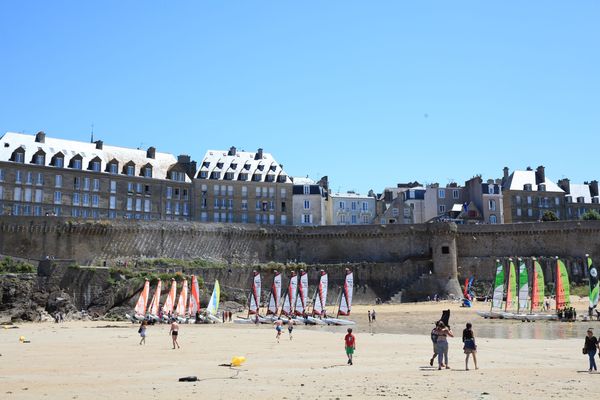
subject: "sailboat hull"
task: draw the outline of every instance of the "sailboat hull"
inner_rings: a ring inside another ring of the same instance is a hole
[[[323,321],[328,325],[336,325],[340,326],[345,325],[353,325],[357,324],[354,321],[341,319],[337,318],[325,318],[321,321]]]

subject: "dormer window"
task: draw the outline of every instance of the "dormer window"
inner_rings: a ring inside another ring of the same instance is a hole
[[[142,170],[143,176],[147,178],[152,178],[152,166],[148,164],[149,165],[144,166]]]
[[[117,174],[118,172],[118,164],[116,163],[112,163],[108,165],[108,172],[112,174]]]
[[[270,170],[274,172],[275,170],[276,172],[276,167],[277,169],[276,165],[272,165],[270,168]]]
[[[260,174],[254,174],[252,178],[252,181],[260,182],[262,179],[262,175]]]
[[[225,179],[228,180],[233,180],[234,176],[234,173],[232,172],[227,172],[225,175]]]
[[[24,163],[24,159],[25,151],[22,147],[20,147],[14,151],[12,155],[11,160],[17,163]]]
[[[212,171],[210,179],[211,178],[212,179],[220,179],[220,172],[213,172]]]
[[[278,182],[281,183],[285,183],[287,180],[287,176],[285,175],[280,175],[278,178]]]
[[[235,170],[237,167],[237,163],[233,163],[230,165],[231,169]]]
[[[222,162],[218,162],[220,163],[217,163],[217,168],[222,169],[224,164]]]
[[[240,173],[238,177],[238,180],[243,181],[247,181],[248,177],[248,174],[246,173]]]
[[[249,164],[245,164],[244,167],[245,170],[250,170],[251,165]]]
[[[202,179],[206,179],[208,175],[208,172],[206,171],[200,171],[199,177]]]
[[[82,168],[82,159],[81,155],[76,155],[71,159],[69,167],[75,169],[77,169],[81,170]]]
[[[269,182],[274,182],[275,178],[275,176],[271,174],[268,174],[266,177],[266,181]]]
[[[96,172],[100,172],[101,170],[101,160],[99,157],[95,157],[95,158],[91,160],[88,166],[88,169],[93,171]]]
[[[129,176],[134,176],[135,174],[135,163],[132,161],[130,161],[124,165],[122,173]]]
[[[261,171],[265,170],[264,169],[264,165],[258,165],[258,169]]]
[[[60,153],[55,154],[51,161],[51,165],[52,165],[58,168],[63,168],[64,166],[64,156],[61,151]]]

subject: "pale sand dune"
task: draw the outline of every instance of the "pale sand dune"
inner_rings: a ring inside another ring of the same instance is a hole
[[[599,376],[577,372],[587,370],[587,357],[580,354],[584,338],[551,340],[479,338],[478,342],[480,371],[464,371],[464,357],[460,338],[450,339],[450,364],[453,369],[440,371],[429,367],[431,344],[428,334],[414,335],[367,332],[392,331],[396,325],[401,331],[403,324],[418,325],[418,329],[428,333],[433,319],[445,308],[452,308],[455,332],[459,337],[463,327],[458,321],[473,320],[476,335],[478,324],[488,323],[469,310],[460,309],[456,303],[355,307],[357,346],[354,366],[347,366],[343,345],[344,328],[297,327],[293,341],[289,341],[285,330],[280,345],[274,341],[275,331],[269,326],[211,325],[181,326],[181,350],[172,350],[167,325],[148,327],[147,346],[138,346],[137,325],[117,323],[120,328],[101,328],[106,322],[76,322],[61,324],[22,324],[19,329],[0,329],[0,398],[8,399],[294,399],[378,398],[382,397],[424,399],[594,398]],[[217,366],[243,354],[248,359],[243,366],[235,370]],[[366,308],[378,310],[378,324],[369,328],[366,319]],[[195,374],[202,380],[194,383],[179,383],[177,378]],[[32,342],[23,344],[18,340],[21,335]]]

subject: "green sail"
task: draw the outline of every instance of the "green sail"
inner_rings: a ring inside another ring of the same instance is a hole
[[[599,285],[598,272],[593,263],[591,257],[586,255],[587,261],[590,288],[589,293],[589,308],[592,309],[596,307],[598,303],[599,299]]]
[[[524,260],[519,260],[519,283],[518,302],[518,306],[519,310],[526,310],[528,307],[529,285],[528,280],[528,273],[526,265]]]
[[[492,308],[501,308],[503,300],[504,292],[504,271],[502,263],[498,259],[496,262],[496,273],[494,287],[492,303]]]
[[[515,308],[518,306],[517,301],[517,295],[516,272],[515,265],[511,259],[509,262],[509,272],[507,292],[506,307],[505,309],[507,310]]]

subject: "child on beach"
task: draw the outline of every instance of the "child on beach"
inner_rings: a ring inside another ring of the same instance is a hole
[[[138,331],[141,337],[140,343],[139,343],[140,345],[145,344],[146,332],[148,322],[145,320],[141,322],[140,327]]]
[[[178,334],[179,326],[176,320],[175,320],[171,323],[171,327],[169,333],[172,337],[173,345],[173,349],[177,348],[181,348],[180,347],[178,343]]]
[[[283,325],[283,321],[279,317],[278,319],[274,324],[277,333],[276,335],[276,339],[278,343],[279,343]]]
[[[294,327],[294,322],[292,318],[291,317],[288,321],[288,327],[287,325],[289,335],[289,339],[292,340],[292,334]]]
[[[347,364],[352,365],[353,365],[353,354],[356,346],[355,345],[355,337],[352,333],[352,328],[348,328],[347,331],[348,332],[344,339],[345,341],[345,348],[348,359],[348,360]]]
[[[453,333],[442,321],[438,321],[436,329],[437,338],[436,345],[436,351],[438,358],[438,370],[441,370],[444,363],[446,369],[450,369],[448,362],[448,343],[447,338],[448,336],[453,337]]]
[[[593,336],[593,332],[590,327],[587,332],[587,336],[586,336],[584,345],[583,352],[589,356],[589,372],[592,373],[592,370],[597,371],[597,367],[595,361],[596,350],[597,350],[599,346],[597,338]]]
[[[464,344],[463,350],[466,355],[465,362],[465,368],[467,371],[469,370],[468,365],[469,357],[472,353],[473,359],[476,371],[478,369],[476,357],[477,349],[471,323],[467,323],[465,328],[463,332],[462,340]]]

